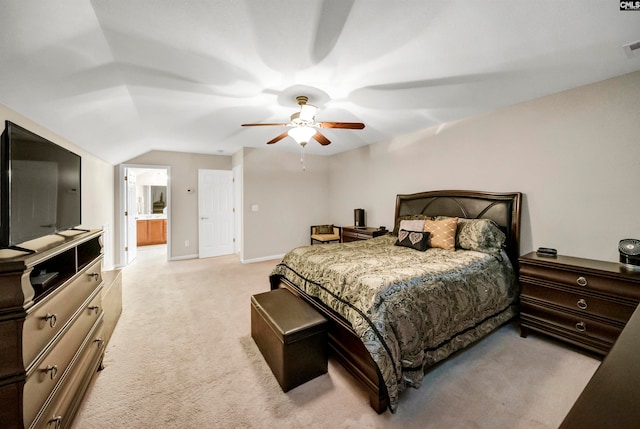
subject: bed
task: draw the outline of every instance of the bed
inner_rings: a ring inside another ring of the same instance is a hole
[[[300,247],[289,251],[270,275],[271,289],[286,288],[312,305],[329,319],[329,345],[333,355],[367,390],[371,406],[380,414],[388,408],[393,412],[397,410],[399,394],[408,387],[419,387],[425,370],[486,335],[509,320],[517,314],[517,262],[519,247],[521,193],[498,193],[455,190],[396,195],[394,230],[390,234],[364,241]],[[417,220],[432,225],[431,244],[436,244],[436,228],[454,221],[455,249],[431,247],[424,251],[419,250],[412,244],[406,245],[409,232],[404,229]]]

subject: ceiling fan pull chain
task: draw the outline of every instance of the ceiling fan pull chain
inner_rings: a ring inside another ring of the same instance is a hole
[[[304,151],[305,145],[301,145],[301,157],[300,161],[302,165],[302,170],[305,171],[306,171],[306,169],[304,161]]]

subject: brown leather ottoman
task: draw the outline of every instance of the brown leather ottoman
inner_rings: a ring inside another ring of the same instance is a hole
[[[251,296],[251,335],[264,357],[284,392],[327,372],[327,320],[308,304],[285,289],[278,289]]]

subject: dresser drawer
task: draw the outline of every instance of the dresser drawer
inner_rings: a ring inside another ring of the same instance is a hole
[[[595,320],[586,315],[581,316],[529,302],[523,299],[521,303],[521,323],[528,326],[528,322],[543,322],[548,325],[546,328],[540,329],[540,326],[531,326],[532,328],[541,330],[550,333],[555,333],[569,339],[573,338],[578,341],[582,338],[586,340],[591,339],[607,345],[607,350],[613,344],[624,327],[618,326]]]
[[[23,410],[25,426],[30,424],[62,376],[68,368],[74,355],[101,314],[101,291],[97,291],[92,300],[84,306],[83,310],[78,317],[51,350],[33,367],[28,376],[24,389],[24,395],[25,401]]]
[[[633,284],[626,280],[595,275],[588,272],[582,271],[578,268],[568,271],[556,268],[527,265],[521,261],[520,272],[520,276],[532,277],[543,279],[563,285],[615,295],[621,297],[625,297],[636,301],[640,301],[640,286]]]
[[[526,296],[534,298],[541,301],[565,307],[579,313],[584,313],[593,316],[613,320],[623,324],[628,320],[635,309],[636,305],[630,303],[626,304],[618,300],[594,297],[586,293],[580,293],[580,289],[566,290],[553,287],[548,287],[532,278],[521,277],[521,296]]]
[[[37,417],[30,427],[41,429],[69,428],[80,404],[81,399],[83,394],[100,362],[104,348],[102,320],[100,320],[87,338],[83,348],[78,353],[70,372],[66,373],[61,381],[61,385],[45,408]]]
[[[23,359],[24,367],[28,368],[46,346],[64,327],[83,303],[101,283],[101,257],[85,270],[79,273],[65,285],[59,288],[52,294],[29,310],[23,326]]]

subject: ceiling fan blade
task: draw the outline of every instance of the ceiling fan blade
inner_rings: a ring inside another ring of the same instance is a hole
[[[273,144],[283,139],[288,136],[288,131],[286,131],[271,140],[266,143],[268,144]]]
[[[349,122],[320,122],[318,125],[322,128],[327,128],[350,129],[361,129],[365,128],[365,124],[361,123]]]
[[[248,124],[243,124],[240,126],[287,126],[290,124],[286,123],[252,123]]]
[[[331,143],[330,139],[329,141],[323,134],[321,134],[318,130],[315,135],[312,137],[322,145],[327,145]]]

